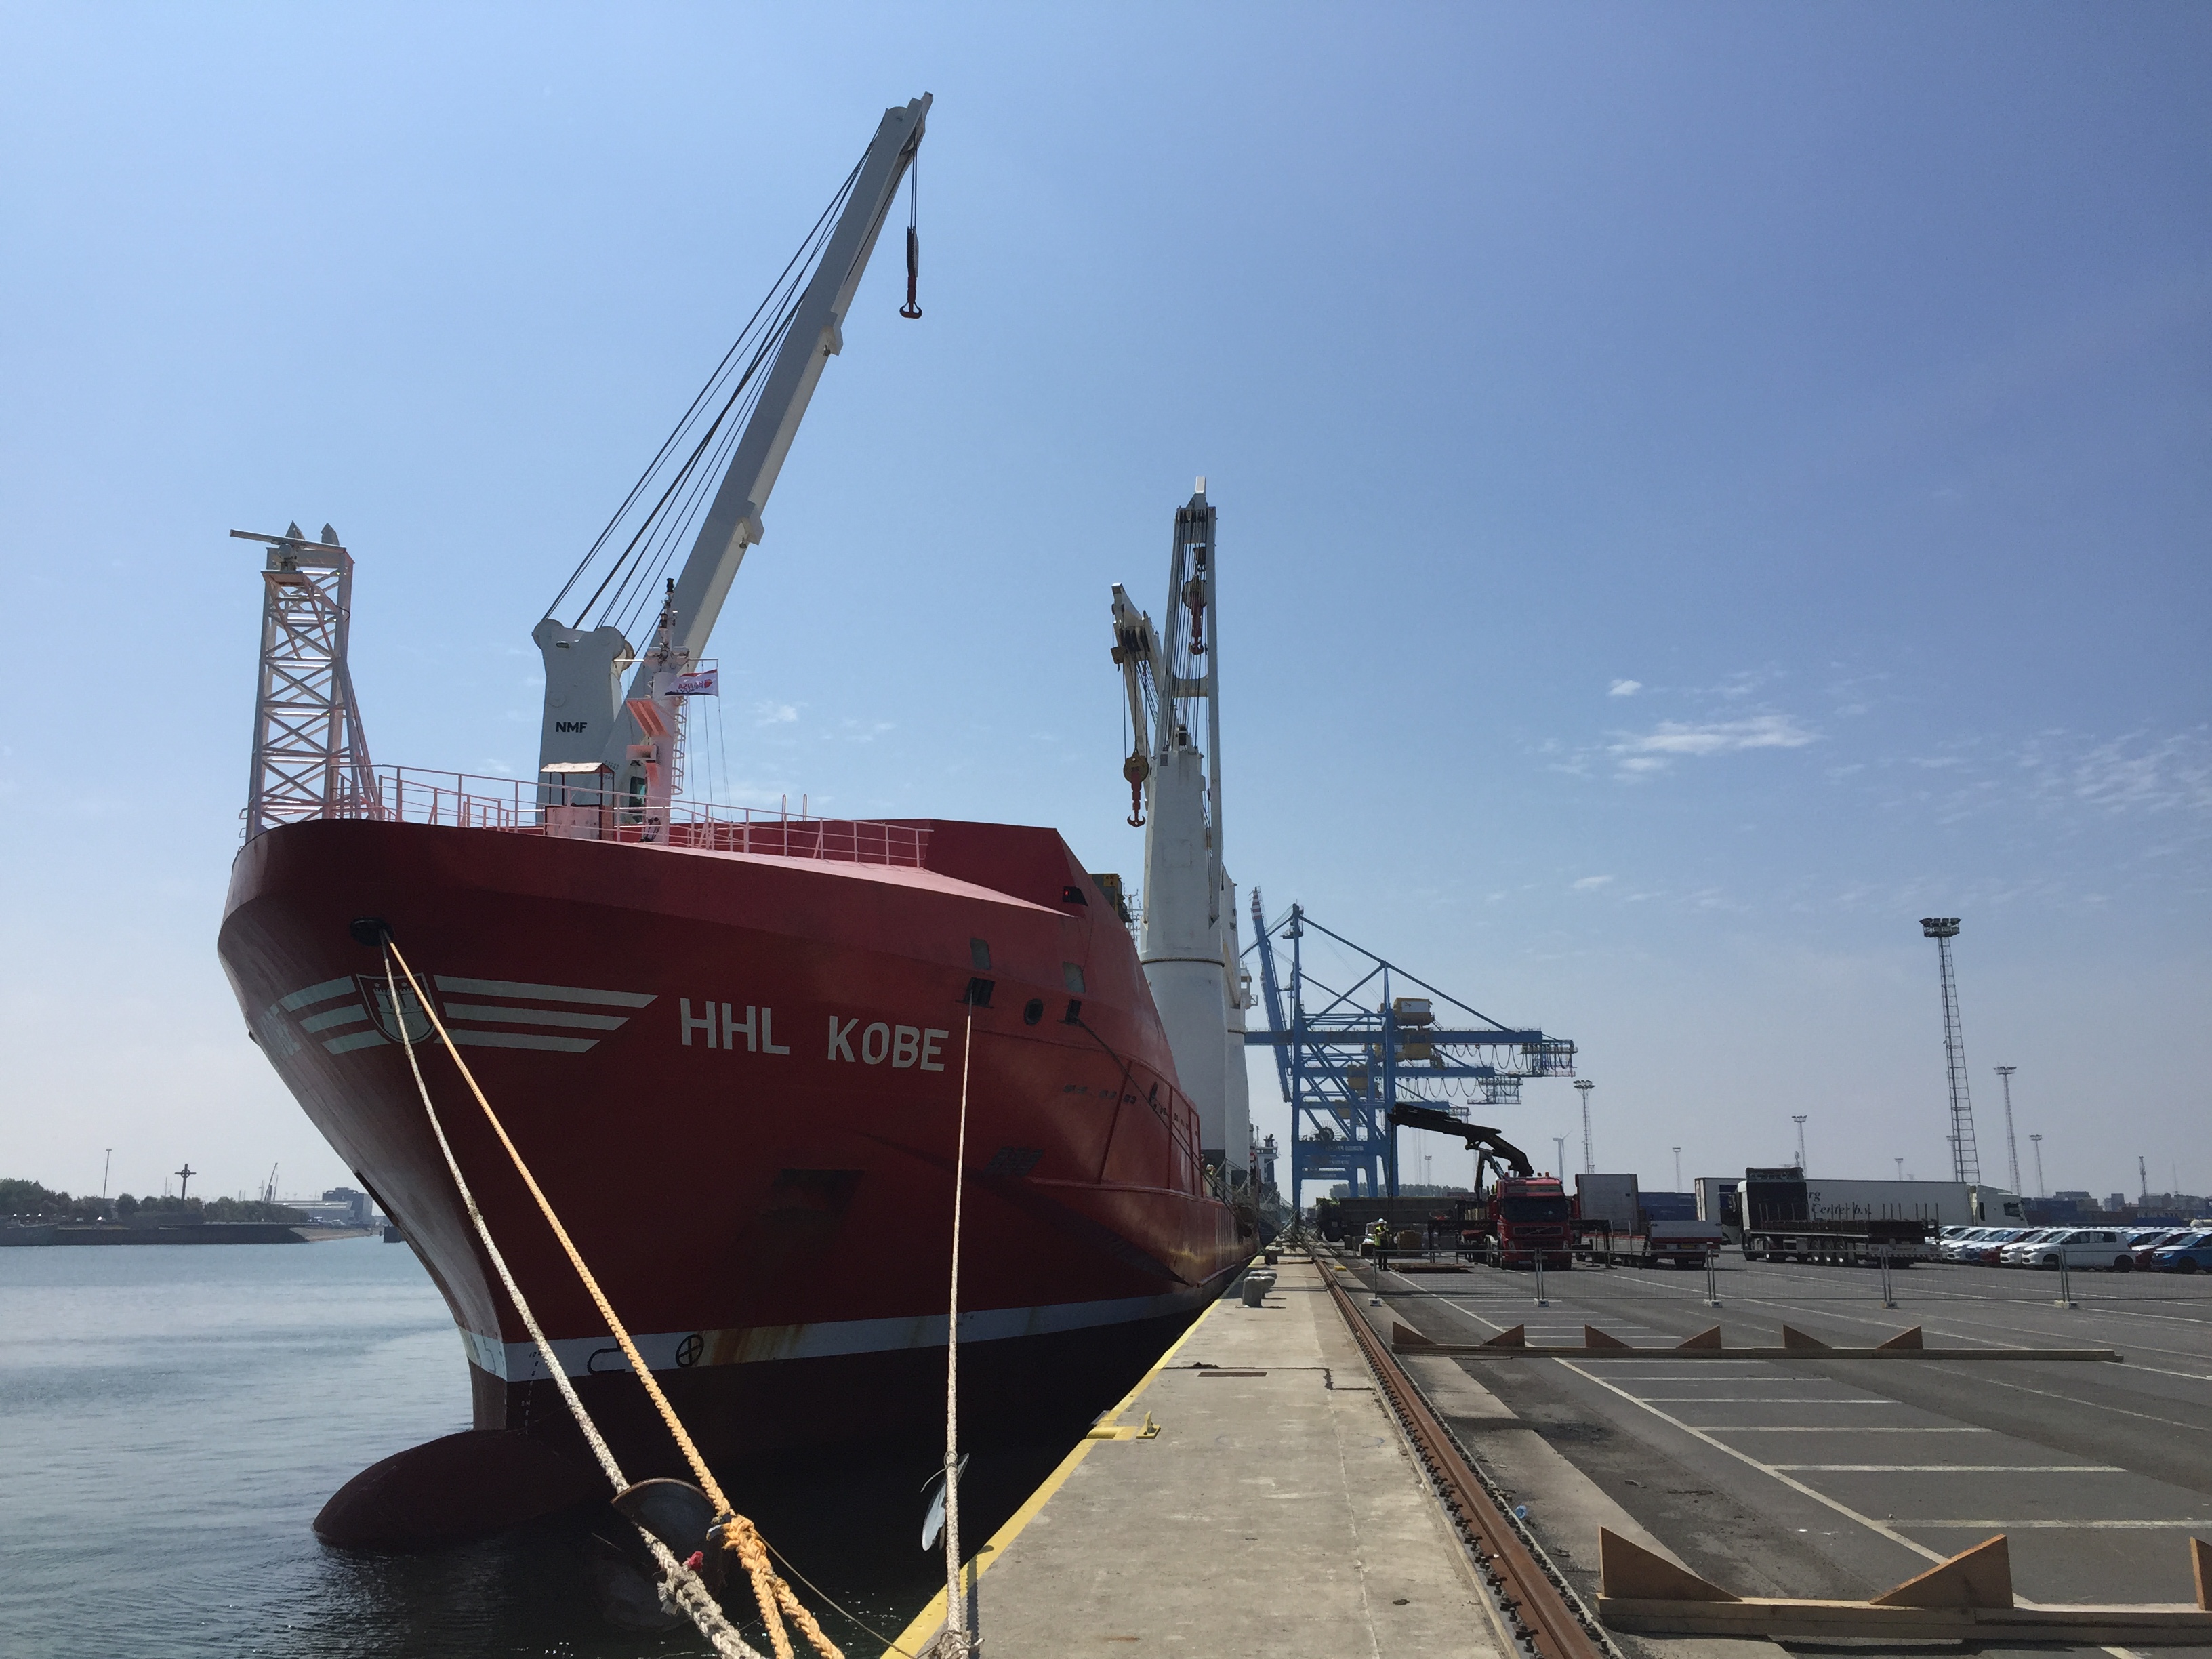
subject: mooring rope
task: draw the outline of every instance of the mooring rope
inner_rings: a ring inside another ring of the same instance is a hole
[[[972,994],[967,1010],[954,1164],[946,1386],[946,1433],[945,1459],[945,1549],[947,1575],[947,1659],[963,1659],[973,1650],[967,1620],[966,1600],[961,1584],[963,1558],[960,1541],[958,1507],[957,1325],[959,1316],[959,1275],[964,1186],[965,1146],[973,1025]]]
[[[388,957],[386,963],[388,992],[411,1070],[437,1142],[480,1240],[540,1355],[541,1360],[562,1394],[603,1472],[618,1493],[630,1484],[577,1395],[494,1240],[459,1168],[429,1095],[406,1024]],[[738,1659],[763,1659],[727,1621],[705,1586],[659,1539],[641,1526],[639,1533],[666,1576],[673,1596],[719,1653]]]
[[[843,1659],[843,1656],[773,1566],[764,1541],[750,1519],[736,1514],[641,1356],[628,1333],[477,1082],[400,950],[386,936],[387,979],[395,1018],[441,1147],[483,1243],[551,1374],[609,1476],[622,1488],[628,1485],[532,1316],[466,1187],[421,1076],[389,964],[396,961],[423,1010],[688,1462],[715,1511],[721,1545],[735,1552],[749,1577],[777,1659],[792,1659],[793,1650],[782,1619],[790,1617],[824,1659]],[[678,1598],[691,1611],[686,1589],[694,1589],[719,1622],[723,1618],[702,1584],[661,1543],[648,1534],[658,1560],[671,1572]],[[761,1659],[730,1630],[729,1636],[750,1659]],[[720,1647],[720,1639],[693,1611],[694,1620]]]

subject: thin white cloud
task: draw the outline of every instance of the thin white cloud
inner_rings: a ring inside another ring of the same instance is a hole
[[[2020,765],[2031,775],[2036,792],[2045,799],[2113,815],[2132,810],[2202,814],[2212,809],[2212,745],[2203,727],[2154,740],[2141,732],[2072,750],[2059,734],[2039,734],[2021,756]]]
[[[1570,884],[1573,890],[1595,890],[1612,883],[1616,878],[1609,874],[1589,876],[1577,879]]]
[[[765,701],[755,705],[756,725],[763,726],[798,722],[799,715],[797,705]]]
[[[1608,748],[1620,756],[1699,756],[1763,749],[1804,747],[1818,740],[1818,733],[1805,729],[1787,714],[1763,714],[1736,720],[1698,723],[1663,721],[1648,734],[1626,736]]]
[[[1632,696],[1643,689],[1642,682],[1629,678],[1617,678],[1611,683],[1607,693],[1608,696],[1620,697]]]

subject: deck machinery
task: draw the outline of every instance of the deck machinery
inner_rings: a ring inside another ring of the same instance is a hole
[[[1248,1034],[1247,1042],[1273,1048],[1284,1099],[1292,1109],[1291,1198],[1297,1210],[1305,1182],[1343,1182],[1350,1197],[1399,1196],[1396,1127],[1425,1127],[1419,1116],[1437,1112],[1469,1127],[1474,1105],[1517,1104],[1524,1079],[1573,1076],[1576,1045],[1539,1030],[1510,1029],[1315,921],[1297,904],[1269,927],[1257,889],[1251,896],[1255,939],[1247,954],[1256,956],[1269,1029]],[[1350,981],[1338,989],[1309,972],[1304,945],[1309,930],[1325,937],[1349,956]],[[1279,956],[1289,958],[1286,980]]]

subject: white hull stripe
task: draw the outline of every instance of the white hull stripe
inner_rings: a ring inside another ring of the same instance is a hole
[[[594,1047],[599,1040],[451,1028],[450,1034],[455,1045],[539,1050],[564,1053],[583,1053]],[[324,1046],[330,1054],[339,1054],[366,1048],[388,1045],[389,1040],[377,1031],[368,1030],[325,1040]]]
[[[268,1051],[279,1060],[298,1052],[300,1036],[315,1036],[331,1029],[372,1022],[370,1028],[321,1038],[324,1048],[333,1056],[392,1044],[397,1035],[386,991],[369,975],[326,981],[291,993],[270,1005],[256,1025]],[[471,1025],[546,1027],[607,1034],[622,1028],[632,1015],[447,1000],[441,1012],[457,1045],[568,1054],[584,1054],[596,1046],[600,1037],[558,1036],[537,1032],[473,1029]],[[436,975],[434,981],[441,993],[536,1002],[563,1002],[631,1010],[643,1009],[658,1000],[657,994],[635,993]],[[281,1017],[350,994],[362,999],[298,1019],[296,1031]],[[413,1017],[427,1040],[430,1033],[418,1010]],[[402,1000],[411,1006],[411,994],[403,993]]]
[[[626,1017],[573,1012],[553,1010],[468,1004],[447,1000],[441,1010],[447,1019],[532,1024],[599,1030],[615,1030],[626,1023]]]
[[[632,1336],[648,1368],[657,1372],[703,1366],[856,1356],[945,1346],[948,1320],[940,1315]],[[1155,1297],[977,1311],[961,1316],[962,1342],[1010,1340],[1134,1322],[1188,1310],[1211,1294],[1201,1287]],[[460,1334],[470,1359],[480,1369],[513,1382],[541,1380],[549,1376],[535,1343],[507,1343],[465,1329]],[[550,1346],[570,1377],[630,1370],[611,1335],[603,1337],[554,1339]]]
[[[354,990],[354,981],[349,976],[326,981],[296,991],[284,997],[274,1005],[274,1010],[289,1012]]]
[[[645,1007],[657,999],[653,994],[636,994],[530,983],[492,981],[439,975],[434,980],[439,990],[453,993],[544,1001],[571,1002],[638,1008]]]
[[[453,1027],[448,1031],[455,1045],[541,1050],[568,1053],[583,1053],[596,1046],[597,1038],[575,1038],[516,1032],[474,1030]]]

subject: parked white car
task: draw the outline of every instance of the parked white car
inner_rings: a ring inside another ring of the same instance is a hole
[[[2025,1266],[2025,1253],[2039,1244],[2057,1242],[2074,1229],[2047,1227],[2031,1231],[2001,1248],[1996,1255],[1996,1264],[2007,1267]]]
[[[2068,1268],[2131,1272],[2136,1264],[2129,1249],[2130,1232],[2125,1230],[2106,1228],[2061,1229],[2058,1237],[2014,1248],[2021,1251],[2017,1265],[2056,1270],[2063,1256]]]

